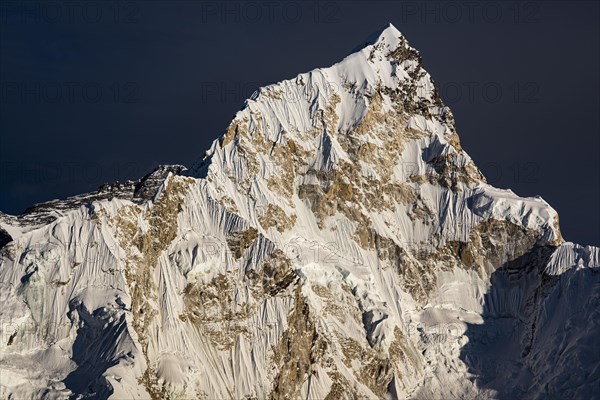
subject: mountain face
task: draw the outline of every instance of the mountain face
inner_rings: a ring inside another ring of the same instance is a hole
[[[318,69],[258,90],[235,117],[225,133],[193,167],[163,166],[136,182],[103,186],[98,192],[38,205],[19,217],[0,214],[0,322],[0,391],[7,399],[212,399],[499,398],[600,398],[600,297],[599,248],[565,242],[560,233],[557,213],[540,197],[526,198],[490,186],[460,144],[451,111],[442,103],[418,53],[392,25],[370,37],[363,47],[330,68]]]

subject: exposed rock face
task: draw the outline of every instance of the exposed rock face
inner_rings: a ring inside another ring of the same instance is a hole
[[[154,399],[273,398],[553,398],[598,396],[600,356],[594,339],[599,331],[599,249],[563,242],[556,212],[540,198],[526,198],[489,186],[459,142],[451,111],[442,103],[420,57],[392,25],[372,37],[366,46],[330,68],[318,69],[261,89],[236,116],[222,137],[189,172],[180,166],[161,167],[137,182],[103,187],[96,193],[38,205],[23,217],[0,215],[1,370],[0,391],[8,398],[150,398]]]

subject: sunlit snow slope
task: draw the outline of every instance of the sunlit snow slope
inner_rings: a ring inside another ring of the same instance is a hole
[[[39,205],[18,218],[0,213],[0,322],[0,391],[2,398],[214,399],[495,398],[600,398],[600,352],[598,344],[600,299],[599,249],[563,242],[556,213],[542,198],[521,198],[509,190],[491,188],[460,144],[451,111],[443,105],[417,51],[391,25],[367,39],[364,47],[330,68],[318,69],[258,90],[235,117],[225,133],[189,171],[177,166],[163,166],[139,181],[104,187],[97,192]]]

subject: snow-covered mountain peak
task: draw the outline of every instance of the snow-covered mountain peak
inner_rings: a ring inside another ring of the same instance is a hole
[[[441,243],[449,239],[463,239],[478,221],[468,216],[486,213],[481,209],[450,217],[444,210],[441,220],[434,215],[436,207],[429,199],[439,198],[438,189],[455,195],[497,199],[498,192],[489,190],[484,178],[460,144],[451,110],[442,103],[431,77],[423,67],[419,54],[407,42],[392,24],[370,37],[361,48],[331,67],[317,69],[259,89],[236,115],[226,132],[191,170],[191,176],[206,178],[212,197],[231,205],[231,209],[245,219],[262,226],[264,235],[271,228],[280,233],[292,229],[298,222],[309,226],[315,222],[301,221],[304,208],[309,207],[310,220],[315,218],[318,226],[338,223],[326,220],[339,213],[358,229],[371,224],[373,216],[385,210],[409,219],[411,228],[373,228],[398,243],[408,240],[388,231],[404,231],[411,241],[428,241],[432,235],[438,235]],[[525,207],[497,207],[508,214],[497,216],[541,231],[542,240],[557,242],[561,240],[556,213],[544,201],[524,201]],[[328,191],[344,198],[331,200],[336,204],[324,207],[314,196],[323,197]],[[271,220],[272,212],[279,216],[266,226],[260,223],[260,218]],[[462,199],[459,203],[472,204],[472,200]],[[458,224],[455,218],[467,218]],[[495,208],[495,202],[488,202],[489,207]]]
[[[489,186],[460,143],[450,110],[444,106],[416,51],[391,24],[367,40],[358,50],[330,68],[320,68],[258,90],[194,167],[162,166],[138,181],[104,186],[96,192],[39,205],[18,218],[0,213],[0,396],[11,398],[113,398],[117,399],[248,398],[593,398],[596,359],[599,249],[562,242],[556,213],[541,197],[527,198]]]
[[[417,51],[409,46],[405,38],[402,34],[393,24],[389,23],[389,24],[366,37],[362,43],[354,48],[351,52],[351,55],[365,49],[368,47],[369,51],[374,50],[374,51],[383,53],[386,55],[400,47],[413,51]]]

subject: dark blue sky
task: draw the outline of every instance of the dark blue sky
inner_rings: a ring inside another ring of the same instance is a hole
[[[599,8],[597,2],[419,1],[260,1],[252,2],[186,1],[26,2],[9,0],[0,2],[0,211],[18,213],[31,204],[92,190],[104,182],[141,177],[159,163],[191,164],[220,135],[244,100],[259,86],[290,78],[301,72],[330,65],[342,59],[368,35],[391,21],[421,53],[447,104],[453,109],[462,143],[491,183],[525,196],[540,195],[559,211],[564,238],[585,244],[600,244],[599,146]]]

